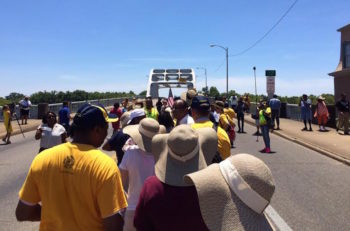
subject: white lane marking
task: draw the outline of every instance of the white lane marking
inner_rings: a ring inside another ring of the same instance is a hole
[[[269,205],[265,210],[265,213],[274,224],[277,230],[286,231],[292,231],[292,230],[289,226],[279,215],[275,209],[273,209],[273,207]]]

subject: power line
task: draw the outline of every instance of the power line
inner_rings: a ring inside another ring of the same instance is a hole
[[[292,9],[298,1],[299,0],[295,0],[293,3],[286,11],[276,23],[260,38],[257,41],[247,48],[238,53],[231,55],[230,56],[230,57],[237,56],[241,55],[245,53],[254,47],[259,43],[275,28],[285,17]]]
[[[223,65],[225,63],[226,59],[224,59],[220,65],[215,69],[216,70],[211,73],[216,73]]]

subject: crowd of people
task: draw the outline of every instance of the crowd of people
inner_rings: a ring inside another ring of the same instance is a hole
[[[19,221],[40,221],[40,229],[67,230],[258,230],[269,230],[273,229],[263,212],[271,200],[275,188],[273,178],[269,169],[262,161],[248,154],[230,155],[236,137],[234,117],[238,123],[238,133],[244,133],[244,116],[251,106],[248,95],[228,100],[219,97],[212,101],[208,97],[198,94],[195,89],[190,89],[168,103],[169,99],[161,98],[154,106],[152,98],[125,100],[121,103],[116,103],[108,113],[102,105],[84,104],[72,119],[68,102],[64,102],[57,116],[51,110],[45,115],[35,134],[35,139],[40,140],[39,154],[35,157],[19,194],[19,200],[16,210],[16,216]],[[264,143],[261,153],[272,153],[269,132],[280,129],[280,101],[275,94],[270,100],[264,98],[260,100],[252,116],[256,121],[258,136],[261,132]],[[301,114],[305,126],[301,131],[312,131],[311,122],[313,116],[317,119],[321,131],[325,130],[329,114],[324,98],[318,97],[314,114],[312,114],[311,100],[304,94],[300,100]],[[344,126],[344,134],[348,134],[349,103],[344,93],[336,104],[339,114],[339,121],[337,130]],[[3,108],[4,120],[7,133],[3,141],[10,144],[11,124],[11,110],[6,104]],[[107,151],[116,151],[116,163],[100,150],[99,147]],[[114,132],[105,142],[110,122]],[[21,116],[25,125],[27,119]]]
[[[152,98],[148,97],[143,101],[136,99],[129,103],[115,104],[109,114],[102,105],[86,104],[78,110],[71,123],[65,126],[58,123],[54,112],[48,112],[36,133],[36,138],[41,140],[39,154],[34,158],[27,176],[19,193],[19,200],[16,210],[16,216],[19,221],[40,221],[40,229],[67,230],[257,230],[274,230],[263,212],[270,202],[275,189],[275,185],[271,172],[263,162],[255,157],[247,154],[231,155],[230,150],[234,141],[233,135],[235,124],[232,119],[237,115],[222,98],[211,103],[210,99],[191,90],[180,97],[175,97],[171,108],[163,99],[161,107],[154,107]],[[101,145],[103,150],[116,151],[116,162],[100,150]],[[113,133],[111,137],[105,141],[109,124],[112,123]],[[59,116],[65,115],[67,109],[63,109]],[[67,133],[72,138],[67,140]]]

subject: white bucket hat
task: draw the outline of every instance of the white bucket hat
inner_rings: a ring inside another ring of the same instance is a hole
[[[185,176],[184,179],[188,185],[195,185],[198,195],[200,208],[203,219],[209,230],[222,230],[275,230],[263,213],[263,212],[270,202],[275,189],[275,184],[270,170],[260,159],[248,154],[239,154],[230,157],[218,164],[213,164],[202,170]]]
[[[178,125],[168,134],[156,135],[152,141],[152,152],[155,157],[156,164],[155,165],[155,174],[161,182],[174,186],[187,186],[183,180],[184,175],[197,171],[206,167],[210,163],[217,151],[217,135],[214,129],[210,128],[203,128],[195,130],[187,125]]]

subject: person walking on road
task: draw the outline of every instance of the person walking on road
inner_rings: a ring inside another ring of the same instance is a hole
[[[309,131],[312,131],[311,123],[312,117],[312,104],[311,99],[308,98],[306,94],[303,94],[301,99],[300,100],[299,105],[301,108],[301,117],[304,123],[304,129],[303,127],[302,131],[307,131],[307,121],[309,125]]]
[[[338,110],[338,120],[337,131],[343,127],[344,127],[344,135],[349,135],[349,121],[350,115],[349,117],[350,109],[350,104],[345,93],[342,93],[340,98],[336,103],[336,107]]]
[[[128,195],[128,206],[125,215],[124,231],[129,231],[136,230],[133,224],[135,211],[139,198],[141,190],[145,180],[149,177],[154,175],[154,167],[155,161],[152,152],[152,138],[157,134],[165,132],[165,129],[162,128],[157,121],[151,118],[142,119],[139,124],[127,126],[123,131],[125,134],[129,135],[135,144],[133,148],[128,149],[125,154],[119,167],[121,174],[123,186]]]
[[[325,127],[329,117],[329,113],[326,105],[324,101],[326,99],[321,96],[319,96],[317,100],[318,101],[316,105],[316,109],[314,115],[315,118],[317,118],[320,131],[327,131]]]
[[[4,124],[6,132],[6,133],[5,137],[1,140],[7,144],[11,144],[10,137],[13,130],[11,122],[12,121],[12,117],[10,109],[8,105],[4,105],[2,109],[3,111]]]
[[[153,107],[152,97],[151,99],[151,97],[147,97],[145,101],[145,109],[146,117],[149,118],[154,118],[152,119],[158,120],[159,113],[158,113],[157,109]]]
[[[244,130],[244,117],[245,105],[243,101],[243,97],[240,97],[237,104],[236,109],[237,118],[238,124],[238,133],[245,133]]]
[[[270,144],[270,140],[269,133],[271,121],[271,109],[269,106],[267,101],[265,100],[263,101],[262,101],[259,108],[260,108],[259,113],[259,122],[262,133],[263,138],[265,146],[265,148],[261,150],[260,151],[260,152],[265,153],[271,153]]]
[[[68,135],[69,132],[70,122],[71,117],[70,114],[70,110],[68,106],[69,103],[66,101],[64,101],[62,107],[59,111],[59,124],[61,124],[65,129]]]
[[[193,118],[189,115],[189,107],[187,103],[182,99],[179,99],[175,101],[172,109],[172,113],[175,120],[176,118],[176,126],[183,124],[193,124],[194,122]]]
[[[57,118],[55,113],[50,111],[44,116],[44,117],[42,121],[43,123],[38,127],[35,135],[35,139],[38,140],[40,139],[40,146],[39,153],[44,150],[66,142],[67,134],[65,128],[61,125],[57,123]]]
[[[195,123],[190,126],[194,129],[199,129],[208,127],[216,130],[218,139],[217,154],[213,160],[213,162],[219,162],[227,158],[231,155],[231,145],[230,140],[225,130],[218,126],[213,122],[209,118],[210,108],[211,106],[207,97],[203,96],[195,96],[192,100],[191,108],[192,112],[193,120],[194,118]]]
[[[119,120],[123,113],[121,107],[120,109],[120,104],[121,103],[118,102],[114,103],[114,107],[111,109],[110,114],[113,114],[115,118],[118,118],[118,121],[113,123],[112,124],[113,130],[113,134],[119,130],[120,128],[120,122]]]
[[[263,161],[249,154],[238,154],[228,158],[219,164],[211,164],[208,167],[193,173],[184,176],[184,181],[190,186],[195,185],[201,212],[204,222],[209,230],[214,230],[227,231],[238,230],[253,231],[257,230],[266,231],[272,231],[276,229],[264,213],[265,208],[270,204],[273,195],[275,191],[275,183],[270,170]]]
[[[281,102],[278,98],[276,94],[274,94],[272,99],[270,99],[269,104],[269,105],[271,108],[271,116],[273,129],[275,129],[275,120],[277,125],[277,126],[276,130],[280,130],[280,114]]]
[[[27,124],[27,120],[29,115],[29,112],[30,108],[32,105],[30,101],[28,96],[25,96],[24,99],[22,99],[19,103],[20,109],[20,113],[21,123],[22,125]]]
[[[109,122],[115,122],[115,119],[110,119],[106,110],[102,107],[89,104],[84,104],[77,112],[73,119],[71,131],[72,142],[65,143],[43,151],[34,158],[24,183],[19,192],[19,201],[15,213],[18,221],[40,221],[40,230],[81,230],[98,231],[102,230],[111,231],[121,231],[123,226],[123,219],[120,213],[128,206],[121,181],[119,169],[113,159],[98,149],[107,136]]]
[[[201,231],[208,230],[202,217],[195,186],[186,184],[182,178],[186,175],[205,168],[210,163],[216,152],[217,138],[215,131],[211,128],[206,128],[195,130],[187,125],[179,125],[174,128],[170,134],[160,134],[155,136],[152,140],[152,152],[156,160],[155,169],[155,176],[149,177],[145,182],[143,186],[135,213],[134,224],[138,231],[151,231],[155,230],[180,231],[191,231],[196,230]]]

